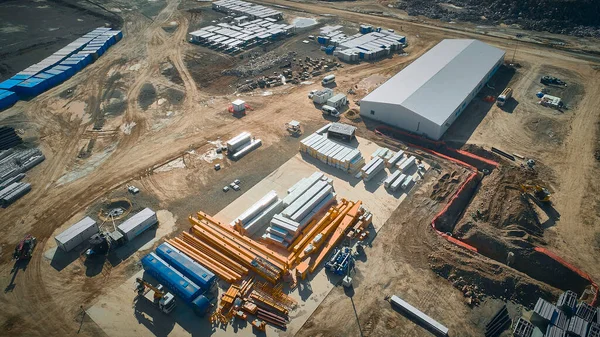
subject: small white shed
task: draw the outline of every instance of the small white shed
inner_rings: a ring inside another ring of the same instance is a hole
[[[246,110],[246,106],[245,101],[241,100],[242,99],[238,99],[232,102],[233,112],[242,112]]]

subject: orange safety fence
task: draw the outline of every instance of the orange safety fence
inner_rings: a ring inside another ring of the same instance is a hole
[[[450,201],[446,205],[433,219],[431,224],[435,232],[447,240],[459,246],[474,252],[479,253],[476,248],[449,235],[440,231],[436,227],[436,221],[444,214],[463,191],[467,184],[477,176],[477,169],[469,164],[443,154],[437,152],[411,143],[407,143],[408,146],[419,149],[434,155],[448,160],[474,171],[461,185]],[[448,151],[455,152],[473,159],[478,160],[497,167],[499,163],[476,155],[466,151],[453,149],[446,146],[445,142],[441,141],[435,141],[416,135],[398,130],[385,126],[375,128],[375,133],[383,137],[393,138],[382,133],[378,129],[380,128],[404,135],[418,140],[438,146],[443,146]],[[597,306],[598,296],[600,291],[598,286],[593,280],[590,275],[579,269],[552,252],[542,247],[535,247],[534,250],[544,254],[571,270],[590,282],[594,292],[594,296],[591,305]]]
[[[592,301],[592,306],[596,306],[598,298],[599,289],[596,283],[592,279],[590,275],[574,266],[559,256],[552,252],[544,248],[540,247],[535,247],[534,250],[538,252],[542,253],[553,259],[564,266],[577,274],[583,278],[589,281],[594,289],[594,297]]]

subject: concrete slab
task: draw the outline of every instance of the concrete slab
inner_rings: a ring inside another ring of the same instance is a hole
[[[354,201],[362,200],[365,207],[373,213],[373,226],[376,232],[380,229],[394,211],[406,197],[409,190],[401,190],[391,193],[383,187],[383,182],[390,173],[387,168],[368,182],[364,181],[309,156],[298,154],[292,158],[217,214],[215,218],[223,223],[227,224],[237,217],[258,200],[271,190],[275,190],[280,198],[284,197],[290,187],[303,178],[309,177],[315,171],[320,170],[333,180],[333,185],[338,197]],[[168,316],[162,314],[150,303],[139,301],[134,304],[135,293],[134,288],[135,277],[140,277],[144,272],[140,272],[119,287],[102,296],[98,302],[87,311],[91,318],[110,336],[182,336],[191,334],[201,336],[255,336],[249,323],[244,326],[231,324],[224,330],[220,328],[213,330],[207,318],[199,318],[184,304],[180,302],[177,308]],[[309,276],[307,280],[300,282],[295,290],[288,294],[299,303],[297,309],[289,313],[290,321],[286,332],[268,326],[266,336],[292,336],[296,334],[327,295],[340,280],[339,276],[332,276],[326,273],[321,265],[315,274]],[[365,139],[358,138],[359,143],[358,148],[367,157],[376,150],[378,145]],[[229,286],[222,282],[217,299]],[[411,173],[417,181],[420,178],[415,166]],[[263,230],[253,236],[261,237]]]

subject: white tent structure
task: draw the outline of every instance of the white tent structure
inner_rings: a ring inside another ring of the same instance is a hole
[[[445,132],[503,63],[505,52],[477,40],[467,39],[445,39],[360,101],[360,115],[434,139],[440,139]]]

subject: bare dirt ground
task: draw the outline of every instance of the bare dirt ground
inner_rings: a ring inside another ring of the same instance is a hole
[[[300,120],[308,133],[325,122],[305,94],[319,85],[278,87],[269,97],[259,93],[240,97],[257,108],[240,120],[226,112],[227,104],[235,98],[228,83],[218,91],[222,79],[215,75],[210,85],[197,80],[205,64],[194,69],[189,60],[203,51],[185,41],[191,21],[196,25],[203,10],[192,12],[181,9],[195,6],[188,2],[166,1],[150,15],[141,11],[122,11],[125,38],[100,59],[67,82],[27,102],[20,102],[0,115],[0,123],[23,129],[25,141],[40,146],[48,159],[27,174],[33,191],[0,213],[0,284],[12,283],[10,252],[26,232],[38,237],[39,246],[27,268],[17,273],[12,290],[0,295],[0,326],[10,335],[35,336],[73,336],[80,325],[81,307],[89,306],[104,291],[118,285],[139,269],[133,260],[113,268],[109,278],[87,276],[76,265],[58,273],[42,255],[52,244],[52,234],[69,220],[97,202],[109,192],[132,181],[154,197],[159,207],[170,210],[178,220],[199,209],[215,214],[235,198],[234,194],[223,195],[219,188],[237,177],[253,185],[297,153],[297,140],[287,136],[282,125],[292,119]],[[543,239],[547,246],[596,278],[600,278],[598,231],[594,226],[600,209],[596,191],[600,191],[600,182],[593,172],[599,168],[596,160],[600,79],[597,63],[592,56],[554,50],[536,44],[522,43],[515,58],[522,66],[508,81],[516,101],[512,114],[481,101],[474,102],[449,132],[446,140],[502,149],[536,159],[553,194],[553,203],[561,218],[544,231]],[[429,182],[398,208],[367,252],[368,260],[357,277],[358,285],[351,301],[339,287],[332,291],[298,335],[320,335],[427,336],[423,330],[389,308],[382,295],[396,292],[424,311],[450,326],[457,336],[479,336],[477,312],[465,305],[462,292],[438,274],[464,284],[488,284],[487,288],[514,289],[517,294],[534,290],[552,293],[556,290],[492,259],[467,253],[446,243],[430,229],[430,220],[444,202],[432,199],[434,181]],[[292,7],[298,16],[334,15],[343,20],[392,28],[409,37],[408,56],[397,56],[377,62],[346,66],[335,73],[341,93],[358,85],[362,91],[351,99],[357,99],[413,60],[445,37],[475,37],[510,51],[515,45],[507,39],[344,10],[344,4],[300,3],[275,0],[268,3]],[[194,156],[209,151],[208,141],[226,139],[243,129],[261,135],[264,146],[239,162],[222,161],[224,168],[216,173],[208,162]],[[561,113],[536,105],[532,90],[540,72],[560,77],[581,88],[570,93],[570,109]],[[162,172],[153,169],[182,157],[186,167]],[[361,136],[375,138],[359,119],[342,117],[342,121],[357,124]],[[81,335],[102,336],[102,331],[86,319]],[[355,315],[359,316],[355,326],[348,323]],[[469,278],[482,274],[480,283]],[[115,8],[126,8],[125,4],[115,3]],[[371,8],[387,8],[379,3]]]

